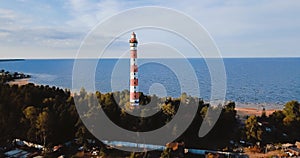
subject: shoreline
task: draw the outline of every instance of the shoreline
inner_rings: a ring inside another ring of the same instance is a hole
[[[249,107],[236,107],[235,110],[237,111],[237,115],[242,116],[249,116],[253,115],[257,116],[261,116],[262,112],[262,109],[260,109]],[[273,112],[278,111],[283,109],[265,109],[266,115],[267,116],[271,115]]]
[[[237,115],[242,116],[249,116],[253,115],[257,116],[261,116],[262,112],[262,107],[257,107],[258,104],[253,103],[247,104],[240,103],[236,103],[237,107],[236,105],[235,110],[237,111]],[[30,78],[24,78],[22,79],[16,79],[13,81],[8,82],[8,83],[10,86],[15,85],[22,86],[33,82],[30,82]],[[274,112],[283,109],[275,108],[268,108],[266,107],[265,111],[267,116],[268,116]],[[72,92],[71,94],[73,94]],[[246,105],[248,106],[245,106]]]
[[[0,59],[0,62],[4,62],[17,61],[24,61],[26,59]]]
[[[21,79],[16,79],[12,81],[7,82],[10,86],[15,85],[16,85],[20,86],[25,85],[32,82],[29,82],[30,78],[29,78],[25,78]]]

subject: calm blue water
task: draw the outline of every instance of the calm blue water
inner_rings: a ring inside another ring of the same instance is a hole
[[[279,106],[290,100],[300,100],[300,58],[228,58],[224,60],[227,78],[227,86],[226,99],[235,101],[239,103],[265,103],[268,105]],[[45,84],[58,86],[64,88],[72,89],[72,73],[74,60],[70,59],[52,60],[32,60],[18,61],[0,62],[0,69],[4,69],[10,71],[17,71],[32,75],[31,81],[37,84]],[[151,93],[151,85],[158,83],[164,86],[166,94],[162,93],[157,95],[165,95],[174,97],[178,97],[181,93],[180,84],[176,75],[176,71],[181,72],[185,72],[179,63],[177,66],[175,72],[167,67],[157,63],[148,63],[139,67],[139,81],[140,91],[147,94]],[[129,60],[125,59],[118,60],[116,59],[101,59],[97,67],[95,75],[96,89],[102,92],[108,92],[112,91],[111,81],[113,72],[120,71],[123,73],[114,74],[115,79],[113,83],[117,88],[113,88],[113,90],[129,89]],[[189,59],[189,61],[195,71],[200,88],[200,97],[206,100],[210,99],[210,77],[208,69],[203,59]],[[183,59],[162,59],[169,62],[178,63]],[[188,81],[190,77],[188,74],[185,79]],[[88,61],[93,59],[84,59]],[[87,68],[86,71],[92,71]],[[139,59],[143,60],[147,61],[147,59]]]

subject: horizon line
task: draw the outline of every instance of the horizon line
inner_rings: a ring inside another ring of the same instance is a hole
[[[300,58],[300,56],[274,56],[276,57],[268,56],[263,56],[255,57],[249,56],[247,57],[211,57],[206,58],[200,57],[188,57],[184,58],[176,57],[165,58],[147,57],[141,57],[137,59],[255,59],[255,58],[259,59],[272,58]],[[46,60],[59,60],[68,59],[72,60],[81,59],[130,59],[130,57],[124,57],[120,58],[116,57],[104,57],[102,58],[86,57],[77,58],[73,57],[57,57],[50,58],[52,57],[39,58],[40,57],[36,58],[0,58],[0,61],[4,61],[19,60],[33,60],[37,59]]]

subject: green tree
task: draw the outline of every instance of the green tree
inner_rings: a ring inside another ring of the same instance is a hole
[[[284,124],[287,125],[291,125],[296,122],[300,122],[300,104],[296,101],[291,101],[287,103],[286,102],[284,109],[283,108],[283,112],[285,116],[285,118],[283,120]]]
[[[259,125],[258,122],[257,117],[254,115],[250,116],[245,122],[245,132],[247,140],[248,140],[255,143],[255,142],[263,140],[262,139],[262,137],[263,131]]]
[[[33,106],[29,106],[23,110],[23,113],[26,119],[31,120],[29,121],[33,124],[31,125],[34,125],[34,122],[37,118],[37,113],[38,115],[37,109]]]
[[[87,143],[86,141],[88,137],[88,131],[85,126],[81,123],[81,125],[79,126],[77,131],[75,135],[78,139],[77,143],[82,144],[85,148],[87,144]]]
[[[36,125],[35,125],[37,120],[38,114],[38,113],[37,109],[33,106],[29,106],[23,110],[23,115],[24,113],[25,119],[27,119],[29,122],[29,128],[27,132],[27,137],[30,139],[35,139],[37,142],[37,130]]]
[[[51,122],[49,112],[46,110],[42,112],[38,115],[36,122],[36,127],[38,131],[37,132],[39,136],[40,134],[40,138],[42,141],[44,146],[46,146],[47,140],[47,138],[50,134]]]
[[[286,103],[284,109],[283,108],[283,113],[285,116],[283,119],[283,123],[285,126],[285,127],[284,131],[288,134],[288,138],[290,141],[294,141],[299,139],[300,135],[300,133],[294,131],[299,131],[300,129],[300,106],[299,102],[295,101],[291,101]]]
[[[163,113],[170,116],[174,116],[175,114],[175,109],[171,102],[167,103],[169,104],[163,104],[161,110],[162,108]]]

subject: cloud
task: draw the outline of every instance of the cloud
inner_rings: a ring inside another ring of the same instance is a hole
[[[62,26],[50,25],[42,23],[37,23],[37,21],[40,17],[34,16],[30,13],[25,12],[21,15],[20,11],[10,9],[6,9],[0,8],[0,44],[1,48],[5,48],[5,50],[9,50],[9,47],[13,47],[13,52],[5,52],[9,57],[12,53],[16,54],[12,56],[23,56],[24,50],[21,48],[28,47],[36,47],[42,50],[38,52],[36,51],[28,53],[28,57],[35,56],[40,53],[46,51],[45,49],[53,50],[59,48],[62,50],[76,50],[79,46],[82,38],[85,34],[82,33],[82,31],[73,29],[69,27],[64,27],[63,24],[59,24]],[[46,21],[47,20],[52,19],[44,17]],[[14,48],[20,48],[19,52],[18,50]],[[77,52],[73,51],[73,55]],[[37,48],[32,50],[38,50]],[[51,53],[54,55],[57,53]]]
[[[123,9],[123,4],[124,3],[113,0],[107,0],[96,2],[81,0],[68,0],[65,5],[69,9],[69,13],[74,17],[68,21],[67,22],[70,26],[75,27],[79,27],[87,29],[91,29],[94,26],[99,22],[108,17],[109,17]]]
[[[213,37],[224,56],[300,56],[300,45],[296,42],[300,41],[300,21],[298,17],[300,13],[300,2],[291,0],[284,1],[278,0],[271,1],[261,0],[246,1],[232,0],[225,1],[217,0],[193,0],[189,1],[175,0],[169,0],[163,1],[159,0],[143,1],[97,0],[86,1],[82,0],[52,1],[47,2],[22,0],[24,2],[15,1],[7,2],[0,2],[1,6],[0,11],[0,46],[8,51],[10,46],[16,55],[23,56],[22,52],[24,48],[28,46],[35,47],[32,53],[29,52],[28,57],[40,55],[39,48],[42,51],[48,52],[60,50],[60,53],[66,52],[66,54],[75,54],[82,40],[89,31],[100,22],[121,11],[135,7],[154,5],[172,8],[189,15],[205,27]],[[109,34],[100,34],[96,38],[106,38],[110,36]],[[122,38],[118,40],[122,42],[127,42],[127,38]],[[147,36],[159,36],[156,34],[145,34]],[[116,46],[113,51],[117,51],[120,47]],[[17,51],[18,46],[21,50]],[[11,52],[6,55],[11,55]],[[50,53],[44,56],[51,55]],[[168,37],[163,38],[168,39]]]
[[[16,13],[14,11],[7,9],[1,9],[0,7],[0,18],[3,19],[12,19],[16,17]]]
[[[18,23],[27,21],[29,20],[24,20],[21,18],[20,17],[15,11],[7,9],[1,9],[0,7],[0,31],[5,32],[3,31],[8,32],[15,30],[15,29],[19,29],[21,27],[18,24]]]
[[[300,41],[300,22],[297,17],[300,13],[298,9],[300,6],[300,2],[290,1],[284,1],[276,0],[271,3],[268,1],[239,1],[235,0],[223,1],[216,1],[206,0],[200,1],[196,0],[188,1],[175,0],[163,1],[156,0],[147,2],[148,5],[154,5],[170,7],[189,15],[203,25],[208,30],[219,46],[224,56],[253,56],[253,54],[257,56],[274,56],[285,50],[288,51],[282,56],[300,56],[299,49],[299,45],[291,41],[291,39]],[[119,11],[132,7],[136,7],[146,4],[141,4],[135,1],[127,1],[125,5],[123,1],[108,1],[93,2],[69,0],[72,7],[72,13],[76,18],[68,22],[77,26],[84,26],[88,29],[107,17],[108,17]],[[282,45],[277,44],[281,42],[289,47],[287,49]]]
[[[210,33],[220,47],[221,51],[226,56],[300,56],[300,46],[293,41],[300,41],[300,21],[297,16],[300,14],[300,2],[288,0],[289,1],[282,1],[276,0],[271,2],[269,1],[242,1],[230,0],[228,1],[194,1],[192,2],[180,1],[172,3],[174,8],[179,9],[178,5],[182,11],[189,14],[203,25]]]
[[[14,31],[4,30],[0,30],[0,33],[6,33],[6,37],[4,38],[0,38],[1,43],[7,45],[15,45],[17,42],[17,46],[28,45],[40,46],[56,48],[63,48],[65,47],[71,49],[77,48],[80,43],[81,37],[83,35],[77,32],[73,32],[66,29],[48,28],[35,28],[33,29],[23,28],[21,29],[15,29]]]

